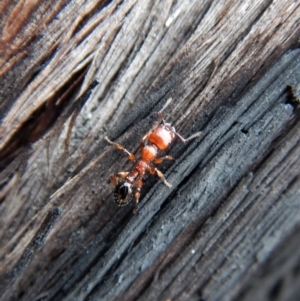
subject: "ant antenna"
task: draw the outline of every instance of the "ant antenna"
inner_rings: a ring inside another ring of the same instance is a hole
[[[165,110],[170,103],[171,103],[172,99],[173,98],[169,98],[165,104],[162,108],[158,113],[159,118],[161,119],[163,124],[165,125],[165,121],[162,114],[163,110]]]
[[[166,109],[168,105],[172,102],[172,98],[169,98],[166,103],[158,113],[161,114],[163,111],[164,110]]]

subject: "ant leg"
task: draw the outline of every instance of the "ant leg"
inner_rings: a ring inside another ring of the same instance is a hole
[[[122,150],[127,156],[128,154],[128,159],[134,161],[136,160],[135,156],[127,150],[120,144],[113,142],[106,136],[103,138],[109,143],[116,146],[117,149]]]
[[[158,164],[162,163],[163,160],[175,160],[172,156],[168,156],[168,155],[163,157],[157,158],[154,160],[153,161],[154,164]]]
[[[149,137],[152,132],[154,128],[153,126],[153,129],[152,129],[149,131],[147,133],[142,139],[141,146],[144,146],[144,141],[148,140]],[[157,124],[154,126],[157,127]]]
[[[136,214],[136,209],[138,205],[140,196],[140,191],[143,185],[143,182],[141,178],[139,178],[135,184],[136,188],[136,191],[134,195],[135,199],[135,203],[133,211],[133,214]]]
[[[175,131],[173,131],[176,136],[184,143],[188,141],[196,138],[200,136],[203,133],[200,131],[193,134],[189,137],[185,139],[186,138],[184,138],[174,130]]]
[[[143,145],[146,140],[148,140],[148,139],[150,135],[157,126],[158,126],[159,122],[155,121],[154,124],[150,130],[146,133],[142,139],[141,145]]]
[[[167,187],[171,188],[173,186],[169,183],[168,183],[162,172],[157,169],[158,168],[153,167],[152,166],[149,170],[151,174],[155,174],[155,172],[157,176],[162,179],[162,180]]]
[[[130,172],[120,172],[118,173],[110,176],[111,181],[115,186],[117,183],[117,178],[123,179],[127,177],[129,173]]]

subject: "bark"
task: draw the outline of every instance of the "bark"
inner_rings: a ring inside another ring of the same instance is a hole
[[[172,1],[129,0],[123,1],[19,1],[4,0],[0,5],[0,74],[1,82],[0,169],[1,196],[0,211],[0,300],[268,300],[298,300],[300,275],[300,123],[299,119],[300,77],[299,23],[300,5],[298,1],[235,0],[227,1]],[[113,201],[109,174],[132,169],[132,164],[126,157],[103,139],[105,135],[138,155],[142,138],[158,119],[157,114],[169,98],[174,99],[164,112],[164,117],[184,138],[200,130],[201,136],[185,144],[177,140],[166,153],[177,160],[163,162],[159,168],[172,185],[170,189],[152,174],[146,177],[136,215],[132,214],[134,204],[119,208]]]

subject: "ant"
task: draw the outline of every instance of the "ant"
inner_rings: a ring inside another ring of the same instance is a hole
[[[118,149],[122,151],[127,155],[129,160],[137,162],[131,172],[123,171],[110,176],[111,181],[115,186],[113,194],[115,202],[120,206],[126,205],[131,201],[134,187],[135,189],[134,196],[135,200],[134,215],[136,212],[136,208],[139,202],[140,192],[143,185],[143,178],[146,172],[150,172],[152,174],[156,174],[164,183],[167,187],[171,188],[172,184],[168,183],[162,172],[156,168],[153,164],[159,164],[166,160],[174,160],[171,156],[157,157],[159,151],[163,151],[167,149],[174,140],[176,136],[184,143],[201,135],[201,132],[197,132],[185,140],[181,135],[177,133],[174,127],[172,127],[170,123],[166,123],[163,117],[162,112],[169,104],[173,100],[170,97],[167,102],[158,114],[158,115],[162,122],[156,123],[156,127],[148,132],[143,138],[141,144],[141,154],[140,159],[136,159],[135,155],[131,153],[120,144],[112,142],[106,135],[104,139],[109,143],[113,145]],[[121,181],[117,181],[118,177]]]

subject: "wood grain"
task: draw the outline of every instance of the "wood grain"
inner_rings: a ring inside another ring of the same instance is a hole
[[[0,72],[1,83],[0,168],[1,197],[0,210],[0,300],[251,300],[298,300],[299,284],[300,168],[300,135],[298,87],[300,82],[299,22],[300,4],[296,1],[200,1],[154,1],[147,0],[109,1],[13,1],[1,1]],[[177,141],[168,152],[177,160],[163,163],[161,169],[172,186],[170,190],[152,175],[147,178],[136,216],[132,214],[132,206],[118,208],[112,200],[112,185],[108,182],[109,175],[133,167],[124,155],[102,139],[106,135],[138,154],[140,140],[157,119],[157,112],[171,96],[173,101],[163,114],[185,138],[196,131],[203,131],[200,137],[186,144]]]

